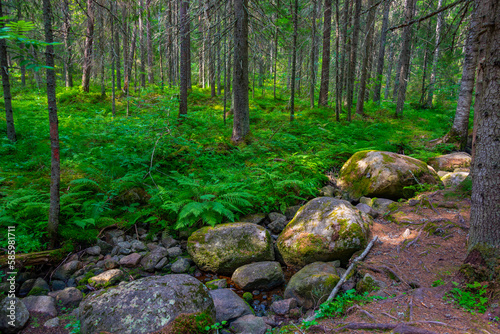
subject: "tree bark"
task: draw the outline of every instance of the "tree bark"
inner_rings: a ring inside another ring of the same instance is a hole
[[[48,68],[46,69],[47,81],[47,94],[50,129],[51,157],[51,172],[50,199],[48,229],[48,235],[50,239],[49,245],[49,249],[55,248],[57,241],[57,234],[59,222],[60,204],[60,197],[59,193],[60,181],[60,159],[59,144],[58,121],[56,99],[56,82],[54,66],[54,49],[53,45],[46,45],[46,64]],[[43,9],[44,23],[45,39],[47,43],[53,43],[52,20],[52,13],[50,0],[43,0]]]
[[[315,93],[316,74],[315,69],[316,71],[315,60],[316,56],[315,54],[316,48],[315,44],[316,40],[316,2],[317,1],[313,0],[312,4],[313,10],[312,22],[311,41],[310,63],[311,78],[310,87],[310,107],[314,109],[315,102],[314,92]]]
[[[433,94],[435,86],[436,81],[436,77],[437,65],[439,57],[439,50],[441,38],[441,34],[443,17],[443,12],[440,12],[437,17],[435,47],[434,51],[430,84],[428,92],[427,107],[432,109],[433,105]],[[442,0],[438,0],[438,8],[442,8]]]
[[[152,41],[152,30],[151,23],[150,4],[151,0],[146,0],[146,7],[147,19],[146,23],[147,45],[147,51],[148,73],[148,80],[149,84],[154,84],[154,55]]]
[[[399,81],[398,96],[396,108],[396,117],[402,117],[405,99],[406,96],[407,82],[410,64],[411,45],[412,35],[412,29],[411,25],[405,27],[403,31],[403,41],[401,53],[401,69],[399,75]],[[405,9],[405,19],[407,23],[412,20],[414,15],[416,0],[406,0]]]
[[[293,24],[294,28],[293,35],[292,58],[291,88],[290,109],[290,121],[294,121],[295,97],[296,74],[297,52],[297,46],[298,24],[298,0],[295,0],[295,4],[293,10]]]
[[[452,127],[450,131],[446,136],[448,141],[458,141],[460,144],[460,150],[464,151],[467,145],[469,121],[470,109],[472,103],[472,99],[474,87],[478,55],[478,45],[476,41],[479,27],[476,11],[475,10],[472,14],[465,50],[464,61],[459,94],[457,103],[457,107]]]
[[[6,39],[0,39],[0,61],[3,90],[4,100],[4,104],[6,117],[7,133],[7,138],[13,142],[17,141],[16,140],[16,134],[13,114],[12,103],[12,97],[10,89],[10,81],[7,50]],[[1,1],[0,3],[0,16],[4,16]],[[1,23],[1,28],[3,28],[5,24]]]
[[[235,17],[234,38],[234,77],[233,81],[234,111],[233,126],[232,141],[236,143],[242,142],[249,133],[249,117],[248,78],[248,0],[234,0],[234,13]]]
[[[68,0],[64,0],[62,3],[63,14],[64,18],[63,25],[62,29],[63,31],[64,44],[66,52],[66,56],[64,58],[64,67],[65,87],[73,87],[72,66],[72,46],[70,38],[71,20],[71,13],[70,15]]]
[[[143,89],[146,85],[146,48],[144,38],[144,0],[139,0],[139,8],[140,6],[139,13],[139,42],[140,64],[140,84]]]
[[[385,57],[385,50],[387,35],[387,31],[389,19],[389,15],[391,0],[385,0],[383,15],[382,27],[380,33],[380,43],[378,56],[377,69],[375,81],[375,85],[373,99],[374,102],[380,102],[381,96],[381,88]]]
[[[358,41],[361,9],[361,0],[355,0],[355,9],[353,27],[353,33],[351,43],[351,48],[348,77],[347,80],[347,119],[350,123],[351,119],[351,112],[353,101],[354,85],[356,65],[357,51],[357,45]]]
[[[90,77],[92,68],[92,59],[94,27],[94,0],[87,0],[87,21],[86,38],[84,52],[83,66],[82,83],[82,87],[84,92],[89,92],[90,81]]]
[[[384,98],[387,100],[389,98],[390,86],[392,76],[392,72],[394,56],[394,51],[391,47],[389,53],[389,54],[387,74],[386,75],[386,80]]]
[[[189,30],[189,19],[187,14],[188,4],[188,0],[183,0],[181,4],[180,9],[179,16],[181,24],[181,48],[180,71],[180,96],[179,113],[179,117],[187,114],[187,110],[188,74],[188,58],[189,42],[188,38]]]
[[[477,93],[475,108],[474,131],[472,157],[473,161],[472,167],[471,225],[468,243],[468,250],[470,256],[473,251],[478,251],[489,266],[490,270],[497,266],[500,253],[500,194],[498,190],[500,185],[500,110],[500,52],[500,5],[498,1],[492,0],[476,0],[479,22],[483,29],[479,35],[479,67],[477,85],[476,89]]]
[[[322,65],[321,78],[319,98],[319,105],[324,106],[328,106],[328,94],[329,80],[330,50],[331,28],[331,11],[332,5],[331,0],[325,0],[324,5],[324,17],[323,40],[323,48]]]
[[[369,61],[371,57],[371,50],[373,34],[373,23],[374,21],[376,8],[373,5],[374,0],[369,0],[368,5],[370,9],[366,20],[366,24],[367,32],[365,42],[365,54],[363,60],[361,71],[360,85],[356,107],[356,112],[360,115],[364,115],[364,105],[366,89],[368,79],[367,78],[369,70]]]

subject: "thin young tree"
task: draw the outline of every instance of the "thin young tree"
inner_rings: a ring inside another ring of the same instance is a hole
[[[189,31],[188,2],[187,0],[183,0],[180,7],[179,15],[181,26],[181,48],[180,71],[180,94],[179,113],[179,117],[187,114],[187,104],[188,82],[188,58],[189,46],[190,48],[188,37]]]
[[[87,22],[86,37],[84,51],[83,67],[82,80],[82,87],[84,92],[89,92],[90,86],[90,78],[92,67],[92,57],[94,33],[94,0],[87,0]]]
[[[10,87],[10,77],[9,72],[8,59],[7,46],[6,39],[0,39],[0,61],[3,90],[4,100],[4,105],[6,117],[7,131],[7,138],[13,142],[17,141],[16,140],[16,135],[13,112],[12,105],[12,97]],[[0,3],[0,17],[3,17],[3,10],[1,0]],[[1,21],[0,28],[4,28],[4,23],[5,22]]]
[[[234,0],[234,18],[235,22],[234,31],[234,58],[233,83],[234,111],[233,124],[232,141],[236,143],[242,142],[250,132],[249,123],[248,70],[248,0]]]
[[[382,26],[380,32],[380,43],[378,56],[377,69],[374,88],[373,101],[376,102],[380,102],[381,98],[381,94],[382,78],[384,66],[385,58],[385,54],[387,35],[387,31],[389,19],[389,13],[391,4],[391,0],[385,0],[384,5],[383,13]]]
[[[51,172],[50,195],[49,217],[48,224],[49,248],[52,249],[56,246],[57,242],[60,208],[60,195],[59,191],[60,185],[60,158],[59,143],[58,120],[56,98],[56,85],[54,55],[52,24],[52,12],[50,0],[43,0],[43,11],[44,23],[45,39],[48,44],[46,47],[46,58],[47,94],[49,118],[50,130],[51,156]]]
[[[325,0],[324,5],[324,11],[323,44],[322,66],[320,87],[319,98],[319,105],[323,106],[327,106],[328,102],[329,75],[330,59],[330,51],[331,29],[331,21],[332,5],[331,0]]]
[[[396,117],[402,117],[403,109],[406,96],[408,73],[409,75],[410,61],[411,48],[412,34],[412,25],[408,25],[403,28],[403,32],[402,37],[403,41],[400,59],[401,63],[401,69],[399,73],[399,79],[398,96],[396,108]],[[409,22],[413,19],[415,8],[416,0],[406,0],[405,7],[405,21]]]
[[[436,79],[437,66],[439,58],[440,47],[441,37],[441,32],[443,24],[443,12],[440,12],[437,17],[436,31],[435,44],[433,58],[431,75],[430,80],[430,84],[428,90],[427,108],[433,108],[433,95],[435,87]],[[438,0],[438,9],[442,8],[442,0]]]
[[[72,45],[70,37],[71,27],[71,14],[69,8],[69,4],[68,0],[63,0],[62,2],[63,20],[63,24],[62,28],[64,43],[66,54],[63,61],[64,63],[64,73],[65,83],[66,87],[73,87],[72,64]]]
[[[313,0],[312,4],[313,10],[312,21],[311,40],[312,46],[311,44],[310,59],[310,70],[311,74],[310,91],[310,107],[313,108],[315,103],[315,96],[314,98],[316,79],[316,65],[315,61],[316,57],[315,51],[316,53],[316,0]]]
[[[290,107],[290,121],[294,121],[295,97],[296,76],[297,68],[296,70],[297,64],[297,47],[298,25],[298,0],[296,0],[293,9],[293,29],[292,56],[291,88]]]
[[[350,123],[351,119],[351,112],[353,101],[354,86],[356,65],[358,41],[360,21],[361,7],[361,0],[355,0],[355,9],[353,27],[353,31],[350,49],[349,69],[348,73],[347,84],[347,119]]]

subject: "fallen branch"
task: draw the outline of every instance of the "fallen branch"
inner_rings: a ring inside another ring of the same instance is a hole
[[[16,267],[18,270],[20,265],[22,267],[27,266],[34,266],[44,264],[53,264],[59,262],[62,256],[61,249],[57,249],[55,250],[50,250],[38,252],[23,254],[16,254],[16,260],[15,258]],[[7,266],[9,260],[7,255],[2,255],[0,258],[0,267]]]

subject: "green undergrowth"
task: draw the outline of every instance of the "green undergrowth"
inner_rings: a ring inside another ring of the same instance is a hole
[[[452,282],[454,288],[449,291],[444,297],[444,299],[457,305],[461,307],[467,311],[473,314],[478,313],[485,313],[489,305],[488,302],[488,297],[486,296],[487,290],[486,291],[487,285],[483,284],[477,282],[466,284],[462,288],[458,282]]]
[[[304,321],[302,325],[307,328],[313,325],[317,325],[318,324],[317,320],[328,318],[333,318],[340,317],[344,315],[348,308],[354,305],[362,305],[372,301],[377,300],[385,299],[385,297],[375,296],[368,296],[368,292],[361,294],[356,293],[356,290],[352,289],[335,297],[335,299],[321,304],[315,315],[315,319],[310,321]]]
[[[192,228],[238,220],[246,213],[280,211],[319,195],[318,191],[327,181],[325,172],[336,172],[351,155],[359,150],[376,149],[403,153],[422,159],[449,151],[450,146],[439,146],[430,150],[424,146],[426,141],[446,134],[453,114],[453,109],[406,110],[404,119],[395,119],[393,103],[366,104],[366,119],[354,114],[352,123],[345,122],[345,113],[337,123],[331,108],[309,108],[307,97],[297,100],[296,120],[290,124],[288,102],[285,98],[274,100],[270,91],[264,98],[259,90],[250,101],[251,134],[245,142],[236,147],[231,141],[232,117],[224,125],[222,97],[211,98],[209,90],[194,87],[190,95],[188,115],[179,120],[176,89],[154,87],[130,94],[130,117],[125,116],[127,101],[122,95],[117,97],[117,117],[112,117],[110,97],[101,98],[98,87],[92,87],[91,93],[83,93],[80,88],[67,89],[60,87],[57,92],[58,102],[61,165],[61,212],[59,229],[63,242],[91,243],[102,228],[113,224],[125,228],[132,228],[134,224],[155,230]],[[18,141],[14,143],[7,141],[4,115],[0,115],[0,226],[16,225],[18,252],[42,250],[46,247],[46,227],[48,218],[50,175],[50,147],[46,99],[43,91],[13,88],[13,104]],[[0,242],[4,242],[7,234],[1,234]]]

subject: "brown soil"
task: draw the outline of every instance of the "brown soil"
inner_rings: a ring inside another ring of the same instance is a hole
[[[449,192],[439,191],[421,195],[419,199],[404,203],[401,207],[382,218],[376,220],[372,230],[382,241],[373,248],[359,268],[361,274],[368,273],[376,279],[384,281],[388,286],[383,292],[392,297],[352,308],[344,318],[321,320],[318,326],[312,326],[308,332],[315,333],[336,333],[342,324],[357,324],[344,329],[343,333],[374,333],[375,328],[382,328],[376,332],[391,331],[395,324],[400,324],[402,330],[394,330],[393,333],[447,333],[451,334],[474,333],[489,334],[500,333],[500,329],[498,304],[494,305],[491,300],[487,311],[483,314],[473,314],[442,298],[453,286],[452,281],[461,282],[457,272],[466,257],[470,207],[470,199],[450,196]],[[432,287],[433,283],[438,280],[445,282],[442,286]],[[365,324],[371,324],[372,329],[354,329],[358,327],[370,327]],[[395,279],[394,274],[399,278],[399,282]]]

